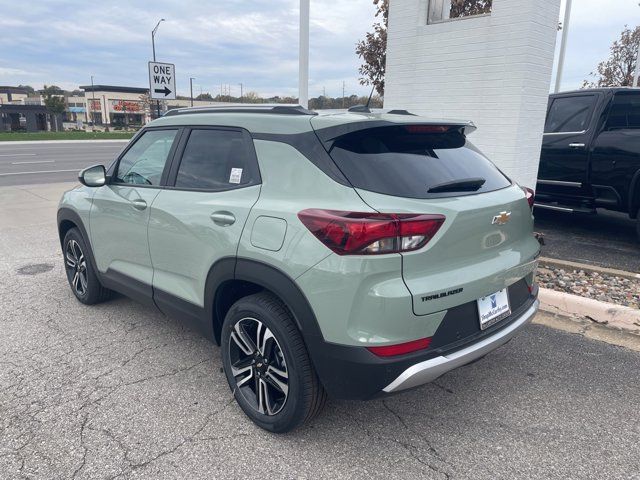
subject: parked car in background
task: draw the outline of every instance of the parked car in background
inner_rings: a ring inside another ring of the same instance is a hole
[[[604,88],[574,91],[551,95],[549,99],[536,192],[535,207],[570,212],[596,213],[596,207],[627,213],[629,217],[636,220],[637,230],[640,238],[640,90],[629,88]]]
[[[144,127],[107,171],[101,164],[80,173],[81,186],[64,194],[58,213],[59,232],[69,284],[80,303],[94,304],[107,299],[113,289],[198,327],[208,338],[219,343],[226,378],[240,407],[258,426],[274,432],[288,431],[319,413],[327,398],[366,399],[413,388],[483,356],[508,341],[531,320],[539,306],[534,276],[540,246],[533,236],[532,192],[512,182],[466,140],[466,133],[476,127],[467,122],[432,121],[406,113],[374,114],[367,111],[322,115],[298,107],[247,107],[176,110]]]

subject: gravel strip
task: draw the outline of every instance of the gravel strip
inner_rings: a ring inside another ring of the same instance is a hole
[[[537,274],[537,281],[541,287],[564,292],[600,301],[633,308],[640,309],[640,281],[607,274],[576,269],[564,269],[549,265],[540,264]]]

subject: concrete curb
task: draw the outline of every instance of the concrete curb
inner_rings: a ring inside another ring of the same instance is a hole
[[[552,314],[574,319],[582,323],[586,320],[598,325],[640,336],[640,310],[616,305],[548,289],[540,288],[539,295],[541,310]]]
[[[86,143],[125,143],[130,141],[130,139],[84,139],[86,140],[78,139],[72,140],[42,140],[20,141],[0,141],[0,149],[2,146],[25,145],[55,144],[63,144]]]
[[[640,280],[640,274],[631,272],[585,264],[581,263],[562,260],[545,257],[539,257],[539,263],[545,265],[553,266],[557,268],[561,268],[567,270],[583,270],[589,272],[594,272],[635,280]]]

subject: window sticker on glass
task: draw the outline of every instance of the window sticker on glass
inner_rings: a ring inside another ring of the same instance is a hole
[[[242,175],[243,169],[241,168],[232,168],[231,171],[229,179],[229,183],[238,184],[241,182]]]

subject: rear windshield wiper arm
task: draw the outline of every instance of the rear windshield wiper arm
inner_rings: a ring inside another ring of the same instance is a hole
[[[478,191],[486,182],[486,180],[482,178],[469,178],[438,184],[429,188],[427,193],[463,192],[468,191]]]

